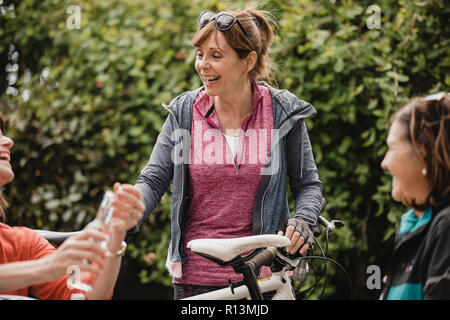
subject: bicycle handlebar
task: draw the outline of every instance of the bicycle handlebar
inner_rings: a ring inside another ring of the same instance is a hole
[[[340,228],[340,227],[344,226],[344,222],[340,220],[332,220],[331,222],[327,221],[324,217],[320,215],[318,218],[318,222],[330,231],[332,231],[336,228]]]
[[[287,254],[281,250],[280,253],[283,257],[283,262],[279,261],[280,256],[277,260],[277,252],[279,249],[275,247],[268,247],[257,254],[245,263],[252,269],[255,274],[259,273],[259,269],[263,266],[268,266],[277,269],[281,269],[282,266],[287,263],[291,264],[291,267],[295,267],[294,277],[303,280],[305,275],[305,270],[306,260],[302,259],[299,264],[293,262],[299,258],[301,254],[296,254],[292,256]],[[324,217],[320,216],[318,218],[318,225],[322,225],[328,232],[332,232],[334,229],[342,227],[344,224],[344,222],[337,220],[327,221]],[[272,264],[277,261],[280,263],[278,263]],[[322,233],[320,231],[319,235]]]
[[[257,273],[258,270],[263,266],[271,266],[272,262],[276,256],[276,252],[277,248],[273,247],[268,247],[270,248],[265,249],[258,254],[254,257],[248,260],[246,264],[250,266],[253,271],[253,272]]]

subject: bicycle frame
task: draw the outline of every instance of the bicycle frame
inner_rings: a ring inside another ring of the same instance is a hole
[[[262,294],[272,291],[276,291],[275,295],[272,298],[272,300],[295,300],[295,296],[292,288],[290,279],[284,267],[281,271],[272,273],[272,277],[258,280],[258,284]],[[229,287],[190,297],[182,300],[233,300],[250,299],[250,293],[246,285],[244,284],[237,287]]]

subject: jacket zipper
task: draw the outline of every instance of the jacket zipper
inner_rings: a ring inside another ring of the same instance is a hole
[[[178,236],[177,238],[175,251],[179,254],[179,245],[181,238],[181,228],[179,220],[180,218],[180,212],[181,204],[182,204],[185,197],[184,190],[184,165],[182,162],[181,167],[181,174],[182,172],[181,181],[181,193],[182,191],[181,199],[180,203],[177,209],[178,215],[177,219]],[[176,115],[175,111],[171,108],[165,104],[163,102],[163,107],[173,116],[178,129],[180,128]]]

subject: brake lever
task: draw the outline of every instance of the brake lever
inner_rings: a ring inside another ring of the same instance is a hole
[[[292,279],[296,281],[302,282],[304,281],[306,277],[306,273],[310,272],[309,271],[309,269],[306,259],[301,259],[300,262],[300,264],[296,267],[292,276]]]
[[[339,220],[333,220],[330,222],[327,221],[323,216],[319,216],[318,219],[319,223],[323,225],[328,231],[328,232],[332,232],[335,228],[340,228],[344,226],[345,225],[343,221]],[[318,229],[320,229],[319,227]]]
[[[276,253],[277,255],[276,259],[278,259],[277,263],[288,267],[287,270],[294,270],[294,271],[291,277],[293,280],[303,282],[309,269],[306,259],[307,256],[302,256],[298,251],[294,254],[288,254],[284,248],[278,248]]]
[[[296,267],[299,263],[299,259],[298,258],[302,255],[298,252],[297,252],[294,254],[288,254],[284,248],[278,248],[278,249],[276,252],[277,258],[281,260],[289,265],[289,269],[292,269]]]
[[[332,220],[331,222],[334,226],[334,228],[340,228],[344,226],[346,224],[343,221],[339,220]]]

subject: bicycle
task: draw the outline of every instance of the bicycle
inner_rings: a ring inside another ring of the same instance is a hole
[[[276,235],[257,235],[239,238],[221,239],[198,239],[190,241],[187,246],[193,252],[222,266],[231,266],[236,273],[243,275],[243,279],[234,283],[228,280],[229,287],[193,296],[182,300],[239,300],[244,299],[263,300],[263,293],[275,292],[271,300],[295,300],[296,296],[293,290],[290,278],[301,282],[305,280],[309,268],[308,259],[320,259],[325,261],[325,266],[319,278],[313,286],[307,289],[315,288],[323,276],[327,274],[326,262],[331,262],[337,265],[345,274],[350,287],[350,299],[351,297],[351,281],[346,271],[338,262],[326,257],[328,253],[328,234],[337,228],[344,226],[344,222],[337,220],[327,221],[323,216],[319,216],[318,223],[325,228],[326,242],[326,251],[324,252],[316,238],[323,233],[317,225],[314,231],[314,241],[322,252],[322,256],[302,256],[298,254],[292,255],[286,253],[283,248],[290,244],[290,240],[284,236]],[[273,275],[268,279],[257,280],[261,266],[270,266]],[[255,250],[243,257],[240,255],[251,250]],[[288,274],[293,271],[292,277]]]

